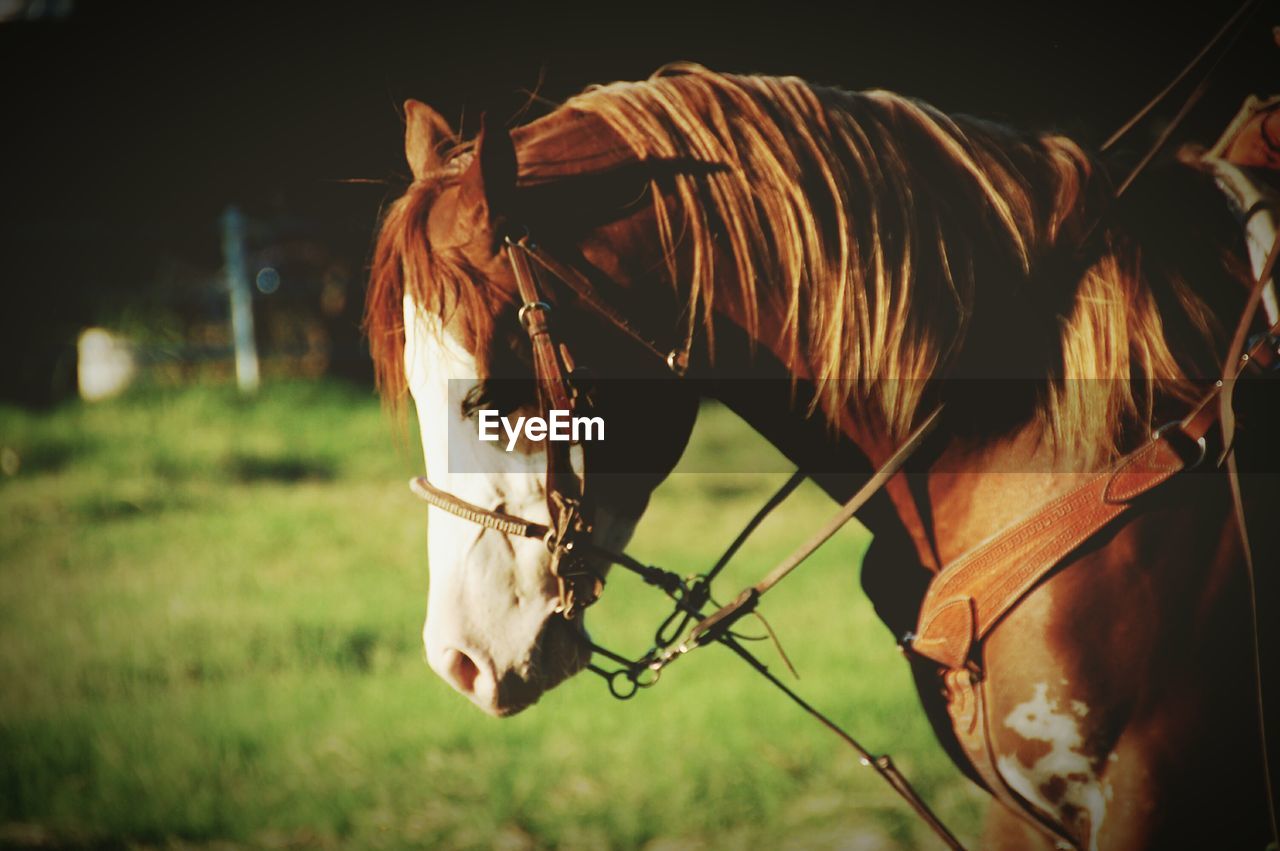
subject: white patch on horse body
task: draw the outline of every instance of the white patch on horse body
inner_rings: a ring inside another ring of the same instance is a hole
[[[1083,738],[1074,716],[1083,717],[1088,711],[1087,705],[1077,700],[1071,700],[1071,713],[1059,711],[1058,701],[1049,699],[1047,683],[1038,683],[1030,700],[1015,707],[1004,720],[1005,727],[1027,740],[1047,743],[1051,749],[1027,768],[1014,756],[998,756],[997,766],[1006,781],[1020,796],[1049,813],[1061,814],[1068,807],[1087,812],[1089,817],[1089,849],[1096,849],[1099,829],[1105,816],[1106,802],[1110,797],[1110,785],[1102,783],[1083,751]],[[1058,789],[1056,804],[1049,800],[1049,789]]]

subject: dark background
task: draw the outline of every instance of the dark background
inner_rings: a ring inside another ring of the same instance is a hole
[[[174,306],[216,317],[224,299],[214,285],[221,262],[217,216],[232,202],[261,224],[253,238],[264,251],[292,241],[339,270],[345,298],[331,371],[362,381],[369,376],[357,329],[365,263],[380,207],[405,185],[400,105],[407,96],[422,99],[473,132],[480,112],[513,117],[533,90],[558,101],[591,83],[645,77],[664,62],[687,58],[718,70],[791,74],[851,88],[885,87],[956,110],[1030,127],[1058,129],[1094,146],[1169,80],[1233,12],[1233,3],[1114,5],[1096,2],[1071,4],[747,3],[713,7],[696,4],[309,4],[219,3],[149,5],[8,2],[0,31],[0,265],[3,373],[0,395],[34,403],[53,401],[75,388],[66,363],[82,326]],[[1277,53],[1270,26],[1280,20],[1280,4],[1267,2],[1254,17],[1185,130],[1188,138],[1214,138],[1249,91],[1277,91]],[[310,273],[303,262],[282,282],[281,293]],[[1135,149],[1152,136],[1158,120],[1134,138]]]

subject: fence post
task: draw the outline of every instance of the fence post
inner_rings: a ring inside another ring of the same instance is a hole
[[[233,205],[227,207],[222,217],[224,272],[229,293],[237,380],[240,391],[245,394],[254,394],[259,386],[259,366],[254,335],[252,298],[246,266],[244,235],[244,219],[238,208]]]

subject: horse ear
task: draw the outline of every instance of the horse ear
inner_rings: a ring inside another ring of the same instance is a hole
[[[476,218],[476,224],[486,228],[495,238],[500,236],[503,222],[512,211],[515,194],[518,167],[514,145],[508,130],[500,124],[491,123],[482,114],[480,131],[475,141],[473,159],[462,176],[460,187],[460,203]]]
[[[442,116],[424,103],[411,99],[404,102],[404,110],[406,122],[405,145],[406,160],[415,179],[419,179],[440,165],[440,147],[442,142],[456,140],[456,135]]]

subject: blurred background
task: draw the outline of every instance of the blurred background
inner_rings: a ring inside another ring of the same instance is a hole
[[[848,753],[726,658],[706,653],[630,704],[615,705],[595,680],[575,679],[509,722],[484,719],[426,669],[419,637],[426,599],[425,516],[402,484],[421,467],[414,434],[400,435],[379,409],[359,325],[366,265],[380,209],[406,185],[400,105],[407,96],[425,100],[470,134],[481,112],[514,118],[535,93],[556,102],[594,82],[642,78],[667,61],[690,59],[720,70],[792,74],[849,88],[886,87],[958,111],[1097,143],[1171,78],[1233,11],[1232,3],[1133,6],[858,3],[725,4],[146,4],[0,0],[0,748],[0,845],[15,847],[744,847],[916,848],[931,841]],[[878,750],[887,749],[966,839],[977,837],[982,800],[937,750],[891,641],[858,591],[856,567],[866,533],[843,532],[769,609],[800,670],[802,689]],[[688,571],[702,568],[780,476],[678,473],[659,493],[635,545],[649,559]],[[1247,93],[1277,91],[1272,2],[1255,19],[1179,138],[1213,140]],[[661,603],[619,580],[592,619],[605,640],[642,652]],[[764,530],[726,589],[766,568],[827,506],[807,490]],[[707,409],[696,432],[689,463],[752,446],[755,437],[721,409]]]

